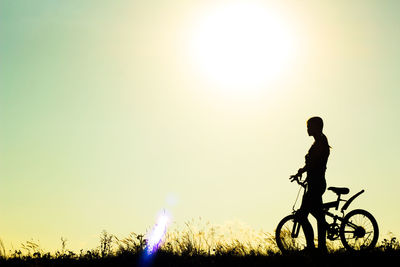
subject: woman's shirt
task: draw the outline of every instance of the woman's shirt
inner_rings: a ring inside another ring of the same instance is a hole
[[[318,185],[325,185],[326,187],[325,176],[326,167],[330,151],[330,147],[327,140],[326,136],[322,134],[320,137],[318,137],[309,150],[308,153],[305,157],[307,174],[307,179],[309,186]]]

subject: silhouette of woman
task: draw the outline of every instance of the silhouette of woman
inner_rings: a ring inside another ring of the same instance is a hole
[[[327,161],[330,153],[330,148],[326,136],[322,133],[323,127],[323,120],[319,117],[312,117],[307,122],[307,129],[308,135],[314,137],[315,141],[305,157],[305,166],[299,169],[297,174],[291,178],[300,177],[305,171],[307,174],[306,181],[307,185],[305,193],[303,197],[301,206],[298,213],[306,239],[308,249],[314,249],[314,233],[311,225],[307,217],[310,212],[317,220],[318,236],[318,249],[326,253],[326,225],[325,216],[323,212],[322,197],[326,189],[326,185],[325,174]]]

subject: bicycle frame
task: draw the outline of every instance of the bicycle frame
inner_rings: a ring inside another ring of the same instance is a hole
[[[361,190],[361,191],[357,193],[347,200],[342,199],[340,198],[341,194],[337,194],[338,196],[337,200],[336,201],[328,202],[323,204],[323,209],[325,210],[329,210],[329,209],[334,207],[336,211],[337,210],[341,201],[345,201],[345,203],[342,207],[341,212],[344,213],[344,212],[354,200],[356,198],[360,195],[365,192],[365,190]],[[303,181],[303,182],[298,179],[293,180],[295,181],[306,191],[307,184],[306,181]],[[293,207],[294,214],[296,211]],[[297,203],[297,198],[296,201]]]
[[[360,195],[365,192],[365,190],[361,190],[361,191],[355,194],[347,200],[341,199],[341,194],[337,194],[338,196],[337,200],[335,201],[324,203],[323,206],[324,214],[329,217],[333,218],[333,224],[335,224],[338,219],[341,223],[344,219],[344,213],[345,211],[355,199],[356,198]],[[292,238],[297,238],[299,234],[300,229],[300,225],[296,219],[293,226],[292,235],[291,233]],[[340,211],[341,211],[342,215],[341,217],[330,212],[329,213],[329,209],[334,208],[338,210],[341,201],[342,203],[343,201],[345,202]],[[294,210],[293,213],[296,214],[298,210]],[[298,183],[301,185],[305,188],[304,184]]]
[[[338,210],[340,202],[345,200],[345,204],[342,206],[341,211],[343,214],[344,212],[354,200],[356,198],[360,195],[365,192],[365,190],[361,190],[361,191],[357,193],[347,200],[341,199],[340,196],[342,195],[338,194],[338,198],[336,201],[328,202],[323,204],[323,208],[327,210],[331,208],[335,208],[335,210]]]

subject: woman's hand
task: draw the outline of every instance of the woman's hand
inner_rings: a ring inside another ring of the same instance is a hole
[[[291,182],[295,181],[299,181],[299,178],[301,178],[301,174],[297,173],[296,175],[291,175],[289,179],[290,179]]]
[[[305,172],[306,172],[306,167],[302,167],[304,168],[300,168],[298,171],[297,175],[301,175],[300,176]]]

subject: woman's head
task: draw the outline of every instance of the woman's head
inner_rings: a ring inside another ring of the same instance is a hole
[[[307,122],[307,131],[309,135],[310,136],[314,136],[322,134],[323,126],[323,122],[322,118],[318,117],[311,117]]]

